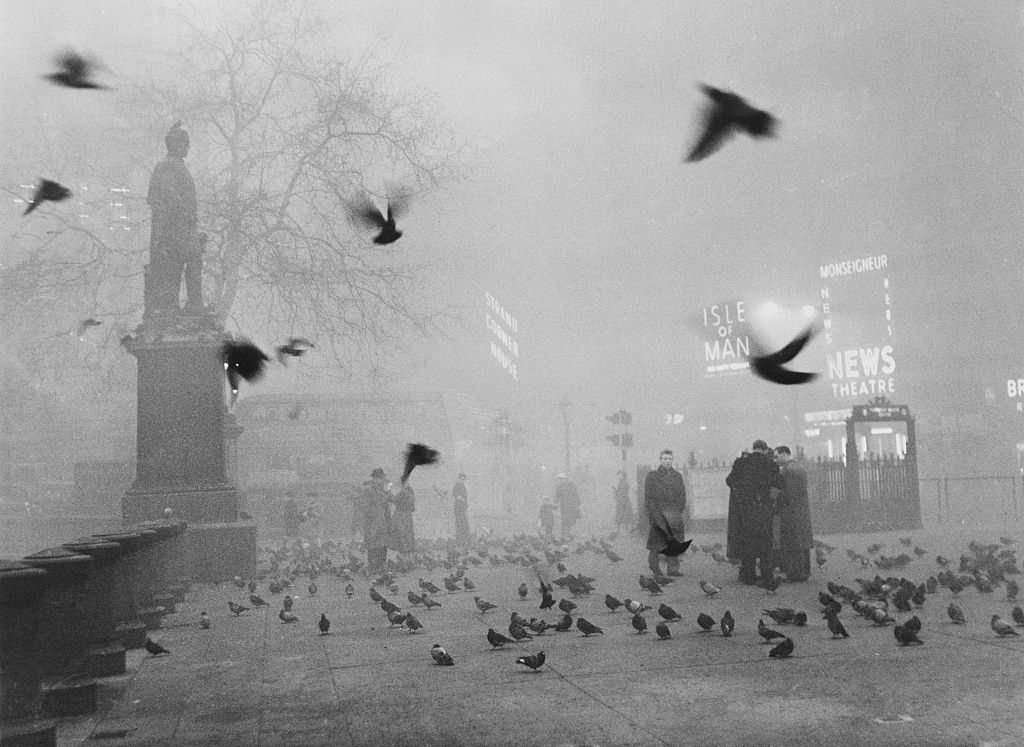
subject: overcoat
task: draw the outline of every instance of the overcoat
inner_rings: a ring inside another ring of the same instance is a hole
[[[684,542],[686,511],[686,492],[684,478],[675,468],[660,467],[648,473],[644,483],[644,509],[649,525],[648,536],[646,546],[648,550],[659,551],[667,547],[670,539],[680,542]]]
[[[727,556],[731,558],[757,557],[767,555],[772,549],[772,513],[774,509],[772,494],[773,481],[778,474],[778,467],[769,455],[756,451],[742,456],[735,461],[726,481],[730,491],[727,525]]]

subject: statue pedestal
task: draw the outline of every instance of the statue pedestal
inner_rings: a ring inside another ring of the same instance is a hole
[[[171,558],[172,565],[181,569],[180,575],[212,582],[237,575],[250,576],[255,565],[256,527],[252,522],[238,522],[238,491],[226,475],[225,416],[225,376],[220,348],[228,336],[210,314],[148,314],[134,333],[123,340],[123,345],[138,360],[137,413],[137,477],[123,499],[123,514],[126,525],[166,519],[165,509],[171,508],[174,520],[189,522],[183,541],[188,548],[188,558]]]

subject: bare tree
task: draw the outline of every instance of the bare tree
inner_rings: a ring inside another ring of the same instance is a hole
[[[210,236],[204,260],[204,299],[227,325],[273,338],[298,333],[315,338],[338,362],[367,361],[408,331],[427,333],[449,313],[442,302],[422,303],[417,293],[431,270],[408,256],[408,238],[388,247],[376,246],[346,220],[345,203],[358,193],[369,193],[384,207],[391,184],[415,199],[454,176],[462,150],[437,120],[425,98],[389,93],[385,67],[372,52],[354,59],[343,59],[321,46],[320,20],[306,9],[279,2],[259,2],[228,26],[184,17],[190,42],[162,73],[162,81],[136,85],[124,99],[134,106],[115,123],[119,132],[131,131],[119,158],[107,163],[109,184],[132,185],[113,199],[138,220],[125,222],[120,232],[99,229],[74,210],[51,210],[39,227],[17,233],[19,262],[4,270],[5,284],[16,286],[21,297],[76,292],[76,311],[108,316],[111,337],[137,319],[141,310],[141,276],[149,240],[145,185],[168,127],[177,120],[190,132],[193,149],[187,160],[198,185],[201,230]],[[95,182],[99,154],[87,145],[74,151],[79,170]]]

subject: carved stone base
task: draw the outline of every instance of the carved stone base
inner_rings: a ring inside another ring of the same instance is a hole
[[[57,720],[33,720],[10,723],[0,724],[0,747],[54,747],[56,743],[56,736]]]
[[[154,603],[161,608],[161,617],[176,613],[176,605],[178,601],[175,594],[169,592],[154,595]]]
[[[145,645],[146,635],[146,628],[144,622],[138,619],[134,619],[120,624],[115,629],[115,633],[119,642],[128,650],[139,649]]]
[[[255,575],[257,551],[257,529],[255,523],[245,522],[191,524],[182,536],[183,549],[191,563],[191,578],[196,581],[215,582],[232,579],[235,575],[250,579]]]
[[[229,486],[212,486],[194,489],[152,490],[141,488],[133,488],[127,491],[123,504],[124,524],[129,526],[148,521],[162,520],[166,518],[165,509],[171,508],[174,520],[191,522],[235,522],[238,514],[239,496],[236,488]]]
[[[160,628],[162,624],[162,619],[165,614],[164,608],[157,606],[145,608],[138,610],[139,619],[141,620],[146,631]]]
[[[87,653],[87,672],[94,677],[105,677],[123,675],[126,671],[126,648],[119,643],[106,646],[90,648]]]
[[[94,712],[96,708],[96,697],[97,685],[94,679],[86,677],[76,677],[43,687],[43,707],[49,715],[60,718],[83,715]]]

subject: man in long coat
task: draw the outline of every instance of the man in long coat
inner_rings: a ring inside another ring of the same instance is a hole
[[[412,553],[415,549],[414,514],[415,510],[415,495],[412,487],[408,482],[393,496],[394,511],[392,515],[390,548],[400,553]]]
[[[457,480],[452,489],[453,512],[455,521],[455,529],[456,539],[460,547],[466,547],[471,543],[470,530],[468,519],[468,496],[465,481],[467,477],[464,473],[460,473]]]
[[[554,500],[558,507],[561,521],[562,540],[566,541],[572,537],[572,533],[576,523],[581,517],[581,500],[576,485],[563,474],[558,474]]]
[[[371,575],[382,573],[386,568],[388,544],[390,539],[390,514],[389,503],[392,497],[386,488],[386,476],[383,469],[377,468],[371,472],[371,481],[364,489],[361,495],[361,505],[363,521],[363,533],[367,554],[368,571]]]
[[[775,562],[773,555],[772,518],[774,508],[772,495],[773,481],[780,470],[773,460],[771,451],[763,440],[758,439],[754,442],[751,453],[745,453],[735,461],[726,480],[730,493],[727,527],[727,557],[740,560],[739,579],[741,583],[753,585],[758,583],[757,563],[760,558],[761,582],[767,581],[773,575]]]
[[[660,565],[661,557],[660,552],[669,546],[670,541],[683,542],[685,530],[686,492],[682,475],[673,468],[674,455],[670,449],[661,451],[658,469],[647,473],[644,485],[644,509],[649,527],[647,542],[649,568],[656,575],[662,575]],[[667,557],[667,575],[674,576],[682,575],[680,571],[680,557]]]
[[[780,529],[780,550],[778,554],[779,566],[789,581],[806,581],[811,573],[810,552],[813,547],[812,524],[809,503],[807,471],[801,463],[795,460],[788,446],[780,446],[775,448],[775,459],[781,470],[775,482],[780,491],[778,510]]]

